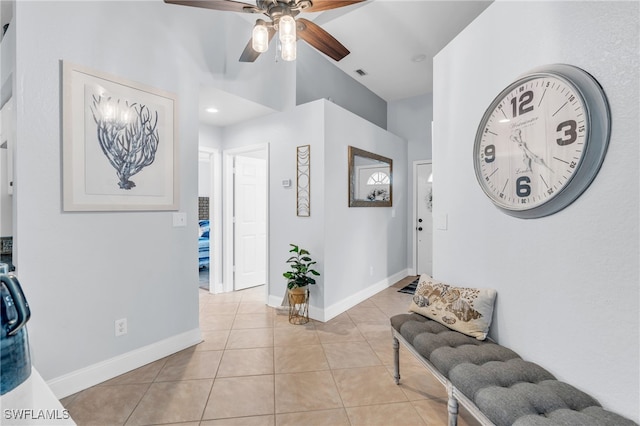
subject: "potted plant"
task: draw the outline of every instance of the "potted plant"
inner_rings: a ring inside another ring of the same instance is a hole
[[[287,280],[287,287],[289,306],[289,322],[297,324],[302,324],[308,322],[308,285],[314,285],[317,281],[311,276],[318,276],[321,274],[311,267],[317,263],[310,257],[310,252],[294,244],[290,244],[291,248],[289,252],[294,254],[285,262],[290,265],[290,269],[282,274]]]

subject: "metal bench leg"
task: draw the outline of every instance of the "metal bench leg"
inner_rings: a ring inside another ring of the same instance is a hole
[[[458,402],[453,394],[453,390],[451,386],[448,386],[448,426],[457,426],[458,406]]]
[[[398,386],[400,380],[399,361],[399,342],[398,340],[395,336],[393,339],[394,362],[394,376],[395,382]]]

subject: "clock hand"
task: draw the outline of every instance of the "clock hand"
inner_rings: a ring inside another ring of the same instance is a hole
[[[533,161],[537,164],[541,165],[553,173],[553,171],[546,163],[542,158],[534,154],[531,154],[535,157],[533,157]]]
[[[537,164],[541,165],[550,171],[553,172],[553,171],[546,163],[543,158],[539,157],[528,148],[526,144],[522,139],[521,130],[516,128],[513,133],[510,137],[510,140],[518,144],[518,146],[523,152],[523,161],[527,168],[523,170],[519,169],[515,172],[520,173],[532,172],[531,162],[535,162]]]

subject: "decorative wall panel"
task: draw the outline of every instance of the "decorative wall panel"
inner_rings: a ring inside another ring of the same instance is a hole
[[[310,145],[297,146],[297,216],[306,217],[310,217]]]

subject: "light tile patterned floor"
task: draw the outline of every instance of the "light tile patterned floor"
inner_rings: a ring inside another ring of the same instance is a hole
[[[262,287],[214,296],[202,290],[200,294],[200,324],[204,341],[198,345],[63,399],[62,402],[78,425],[155,425],[164,424],[200,426],[239,425],[332,425],[447,425],[446,390],[406,350],[401,349],[401,385],[395,385],[393,378],[393,359],[389,317],[407,310],[411,295],[396,292],[414,278],[408,277],[326,323],[312,321],[305,325],[290,325],[286,313],[263,305],[264,291]],[[461,426],[478,424],[462,409],[458,422]]]

